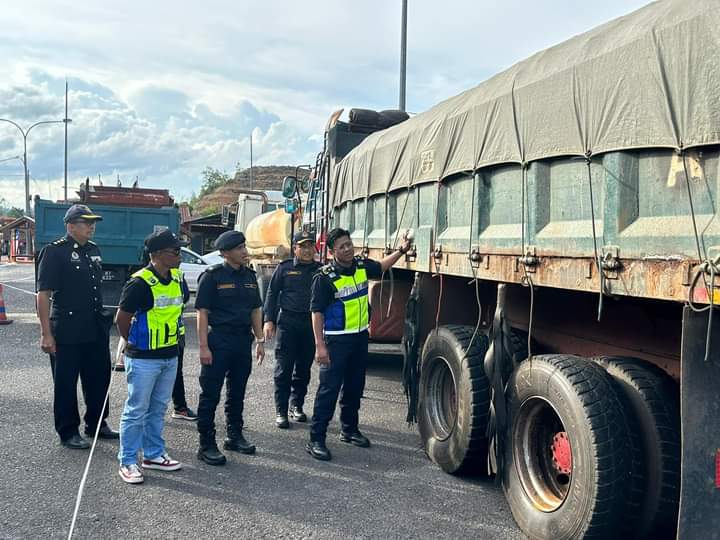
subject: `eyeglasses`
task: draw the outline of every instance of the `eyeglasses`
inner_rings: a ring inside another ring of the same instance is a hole
[[[161,250],[160,249],[160,253],[171,254],[176,256],[180,255],[182,249],[178,248],[170,248]]]

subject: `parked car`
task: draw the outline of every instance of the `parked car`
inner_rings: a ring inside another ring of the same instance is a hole
[[[181,250],[181,260],[180,269],[183,273],[186,281],[191,292],[196,292],[197,290],[199,276],[208,268],[211,263],[207,262],[203,257],[191,250],[184,247]]]
[[[203,261],[209,265],[218,264],[222,264],[224,260],[220,253],[218,249],[214,251],[206,254],[202,256]]]

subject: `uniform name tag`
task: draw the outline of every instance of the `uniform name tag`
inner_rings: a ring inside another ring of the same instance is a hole
[[[223,283],[217,285],[217,289],[233,289],[235,288],[235,284],[233,283]]]
[[[301,275],[301,272],[299,271],[289,271],[288,270],[287,275]]]
[[[249,284],[247,283],[243,285],[247,288],[253,288],[253,289],[257,288],[257,284]]]

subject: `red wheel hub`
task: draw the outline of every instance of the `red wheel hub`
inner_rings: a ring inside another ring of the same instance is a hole
[[[555,467],[559,472],[568,475],[572,473],[572,449],[566,432],[562,431],[555,434],[553,438],[553,442],[551,446],[552,459]]]

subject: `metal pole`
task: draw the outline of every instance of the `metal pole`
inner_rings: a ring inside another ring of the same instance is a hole
[[[68,129],[68,83],[66,79],[65,98],[65,107],[64,128],[64,133],[65,137],[64,142],[65,145],[64,150],[64,201],[67,202],[68,198]]]
[[[399,104],[398,108],[402,111],[406,111],[406,67],[407,45],[407,0],[402,0],[402,11],[401,34],[400,72]]]
[[[26,216],[30,216],[30,204],[29,181],[29,173],[27,163],[27,133],[23,132],[24,151],[23,154],[24,176],[25,180],[25,212]]]
[[[253,134],[251,130],[250,139],[250,189],[254,189],[253,165]]]

